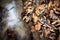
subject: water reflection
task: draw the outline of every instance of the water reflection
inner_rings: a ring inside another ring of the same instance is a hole
[[[15,1],[12,1],[12,2],[6,5],[6,7],[9,11],[8,12],[8,27],[14,27],[14,24],[15,26],[18,22],[18,17],[16,9]]]

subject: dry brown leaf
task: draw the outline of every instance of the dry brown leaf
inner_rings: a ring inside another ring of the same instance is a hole
[[[52,1],[50,1],[48,5],[48,8],[49,10],[52,5]]]
[[[26,16],[24,17],[23,17],[23,20],[25,20],[25,22],[28,22],[29,21],[29,17]],[[26,19],[26,20],[25,19]]]
[[[45,29],[45,34],[47,37],[49,33],[50,35],[50,30],[48,29],[46,31]]]
[[[35,24],[38,20],[38,17],[33,13],[33,20]]]
[[[50,10],[50,18],[54,19],[58,19],[59,18],[55,15],[53,10]]]
[[[29,6],[26,11],[27,13],[31,13],[32,12],[34,8],[31,6]]]
[[[41,25],[43,24],[39,23],[36,25],[35,26],[35,30],[40,30],[41,29]]]
[[[35,11],[35,12],[38,17],[40,15],[40,11],[38,10]]]
[[[31,28],[31,32],[35,32],[35,27],[33,25]]]
[[[60,11],[60,8],[56,8],[56,10]]]
[[[58,22],[59,24],[60,22],[60,20],[57,20],[52,23],[53,24],[54,24]]]
[[[24,15],[23,20],[27,18],[27,16],[25,16]]]
[[[43,5],[39,5],[38,4],[37,9],[43,10],[45,6],[45,4],[41,4]]]

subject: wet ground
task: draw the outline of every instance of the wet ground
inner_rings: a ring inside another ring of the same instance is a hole
[[[25,35],[26,28],[24,27],[25,25],[24,25],[23,21],[21,20],[22,2],[21,0],[8,0],[8,1],[7,0],[4,0],[0,2],[1,5],[8,10],[7,13],[8,13],[8,16],[6,17],[6,19],[3,20],[7,20],[7,27],[5,28],[5,31],[6,29],[10,28],[17,31],[20,36],[22,37]],[[60,38],[60,37],[59,37]],[[60,40],[60,39],[59,39]]]

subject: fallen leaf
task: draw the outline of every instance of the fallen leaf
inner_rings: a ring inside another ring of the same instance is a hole
[[[38,17],[34,14],[33,15],[33,20],[35,24],[38,20]]]
[[[31,32],[35,32],[35,27],[33,25],[31,28]]]
[[[35,30],[40,30],[41,29],[41,25],[43,24],[39,23],[35,25]]]

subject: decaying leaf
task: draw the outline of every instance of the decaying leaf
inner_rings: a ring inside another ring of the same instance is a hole
[[[38,17],[33,13],[33,20],[35,24],[38,20]]]
[[[39,2],[36,2],[36,0],[30,0],[25,2],[27,2],[27,4],[26,3],[24,7],[26,7],[25,12],[26,12],[26,15],[31,14],[28,16],[27,17],[23,17],[23,20],[26,19],[28,20],[29,19],[29,21],[31,20],[32,25],[31,25],[31,31],[32,33],[37,32],[40,37],[41,38],[45,36],[45,37],[47,37],[53,40],[55,39],[54,36],[52,37],[50,35],[53,35],[53,34],[51,34],[51,32],[56,34],[55,32],[56,32],[55,30],[59,30],[59,28],[60,26],[59,25],[60,25],[60,19],[58,15],[60,14],[60,7],[59,7],[60,6],[59,2],[55,0],[50,0],[47,2],[47,0],[46,1],[47,3],[45,3],[45,1],[43,1],[39,4]],[[42,35],[39,34],[40,31],[42,31]],[[32,17],[30,19],[28,17]],[[35,25],[33,26],[33,25]],[[36,39],[37,40],[37,38]],[[30,22],[29,22],[30,23]],[[57,23],[57,24],[56,24]],[[33,34],[34,35],[34,34]],[[49,35],[49,36],[48,36]],[[38,38],[39,39],[39,38]]]
[[[35,30],[40,30],[41,28],[41,23],[39,23],[35,25]]]
[[[46,31],[45,29],[45,34],[47,37],[50,33],[50,30],[49,27]]]
[[[35,27],[33,25],[31,28],[31,32],[35,32]]]

